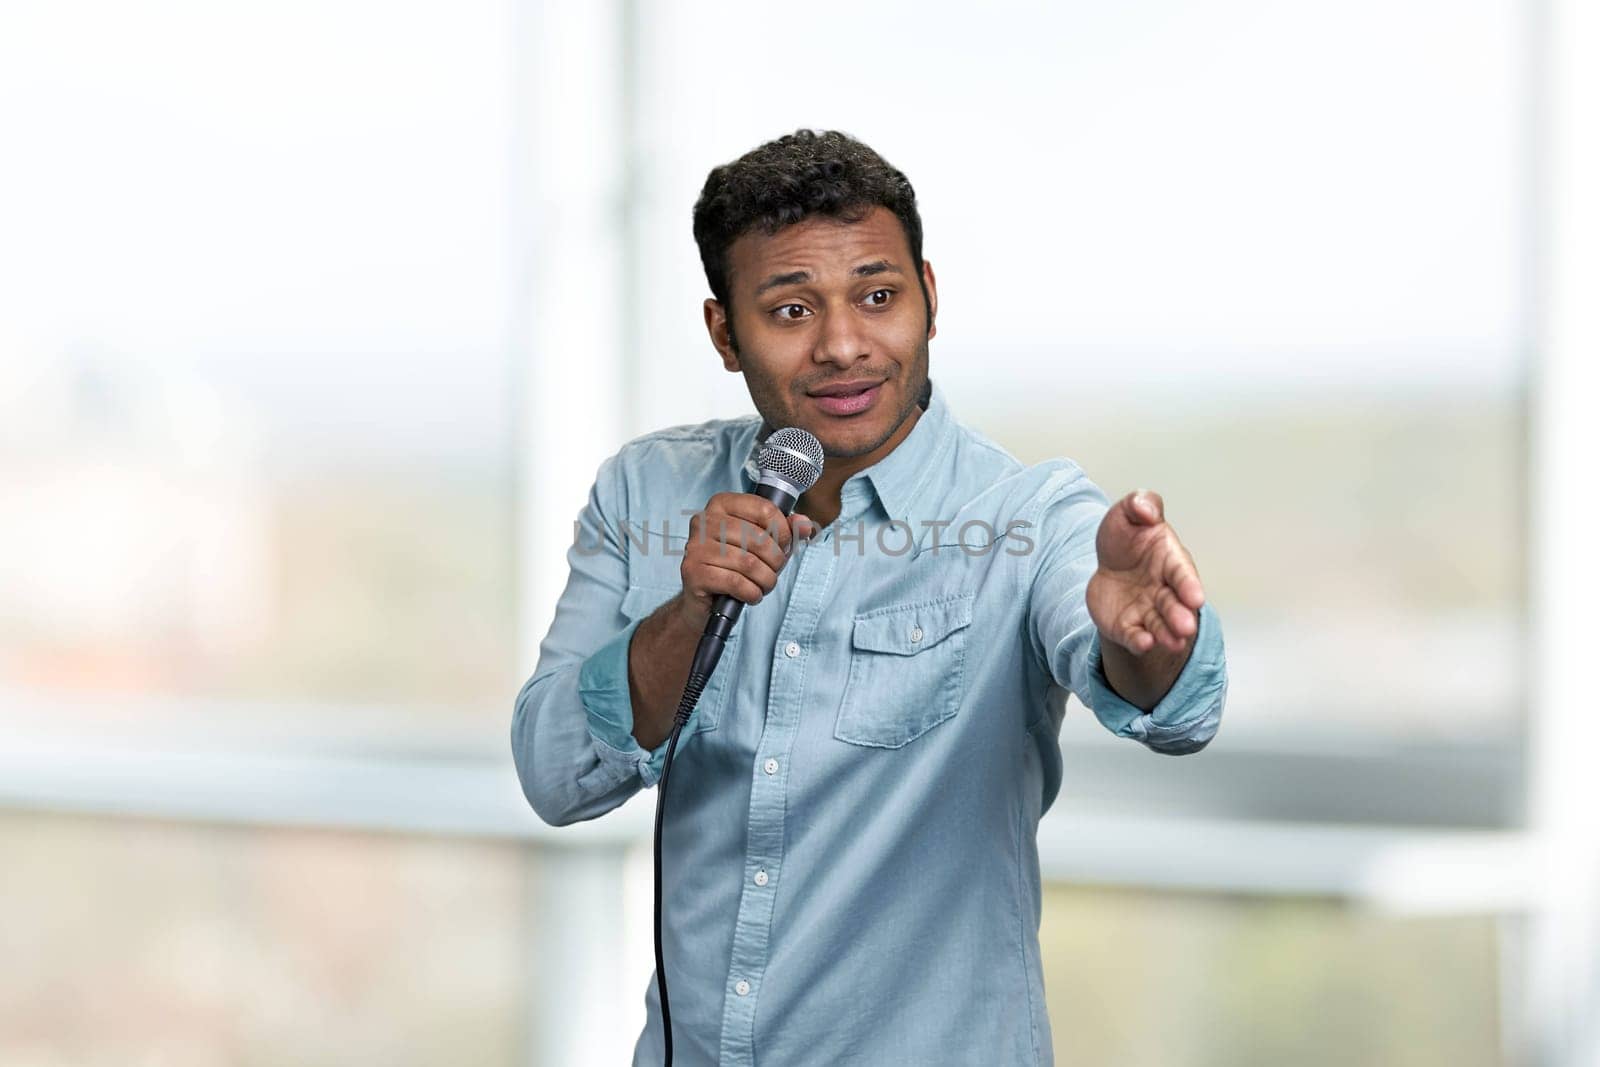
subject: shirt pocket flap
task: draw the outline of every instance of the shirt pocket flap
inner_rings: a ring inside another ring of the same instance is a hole
[[[972,595],[964,595],[960,597],[897,607],[886,611],[856,618],[853,625],[852,641],[854,648],[903,655],[911,655],[933,646],[951,634],[970,624],[972,616]]]

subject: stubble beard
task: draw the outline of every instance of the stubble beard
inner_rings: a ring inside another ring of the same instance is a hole
[[[925,337],[921,342],[911,365],[911,374],[916,377],[903,392],[903,405],[893,423],[877,439],[863,444],[837,449],[818,436],[826,457],[850,459],[869,454],[879,448],[893,436],[917,407],[928,375],[929,346]],[[794,408],[785,404],[782,393],[765,377],[753,377],[747,368],[744,373],[753,404],[767,425],[774,430],[801,423],[794,416]]]

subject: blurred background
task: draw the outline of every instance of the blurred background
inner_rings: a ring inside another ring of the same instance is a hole
[[[1112,496],[1157,487],[1226,624],[1232,688],[1222,730],[1205,753],[1173,760],[1111,735],[1074,699],[1063,732],[1067,782],[1043,825],[1045,979],[1059,1062],[1100,1066],[1600,1064],[1595,790],[1581,761],[1596,735],[1582,660],[1595,584],[1582,495],[1593,399],[1594,123],[1586,123],[1600,40],[1582,0],[1265,0],[776,6],[688,0],[124,4],[27,0],[0,6],[0,960],[0,1065],[579,1064],[627,1061],[650,975],[649,794],[597,823],[552,832],[525,806],[509,759],[509,717],[563,583],[571,525],[600,459],[645,430],[752,410],[705,340],[690,208],[708,169],[796,126],[843,129],[869,142],[916,184],[942,301],[931,366],[958,415],[1029,461],[1069,455]]]

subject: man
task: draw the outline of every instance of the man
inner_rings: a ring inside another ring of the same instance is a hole
[[[630,442],[602,465],[568,555],[571,573],[534,673],[517,698],[511,737],[519,776],[534,810],[554,825],[597,817],[658,780],[673,714],[714,597],[728,593],[749,605],[678,743],[664,834],[664,947],[678,1064],[1039,1064],[1053,1061],[1038,942],[1040,883],[1035,829],[1062,781],[1059,733],[1067,690],[1077,694],[1107,729],[1167,754],[1198,752],[1217,732],[1227,685],[1220,624],[1156,493],[1130,493],[1114,505],[1071,461],[1026,466],[957,420],[928,370],[938,304],[911,184],[868,147],[844,135],[800,130],[712,171],[695,208],[694,229],[713,296],[705,302],[706,329],[727,370],[743,374],[758,416],[663,429]],[[750,490],[765,435],[788,425],[810,430],[826,452],[825,470],[788,520]],[[661,1015],[653,981],[634,1064],[662,1061]]]

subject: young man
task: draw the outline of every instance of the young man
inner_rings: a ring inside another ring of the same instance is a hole
[[[797,131],[712,171],[695,208],[694,230],[711,289],[705,324],[726,369],[744,375],[757,415],[659,431],[631,441],[602,465],[568,555],[571,573],[533,675],[517,697],[511,737],[517,768],[531,806],[554,825],[597,817],[658,780],[673,712],[713,599],[723,593],[760,608],[746,610],[676,749],[664,839],[664,948],[678,1064],[1051,1063],[1038,940],[1041,892],[1035,829],[1062,781],[1059,729],[1069,689],[1113,732],[1167,754],[1195,753],[1216,733],[1228,688],[1220,624],[1156,493],[1132,492],[1114,504],[1069,460],[1026,466],[957,420],[928,370],[938,299],[911,184],[868,147],[842,134]],[[825,470],[789,519],[751,493],[765,435],[789,425],[809,430],[825,448]],[[653,980],[634,1064],[661,1062],[661,1017]]]

